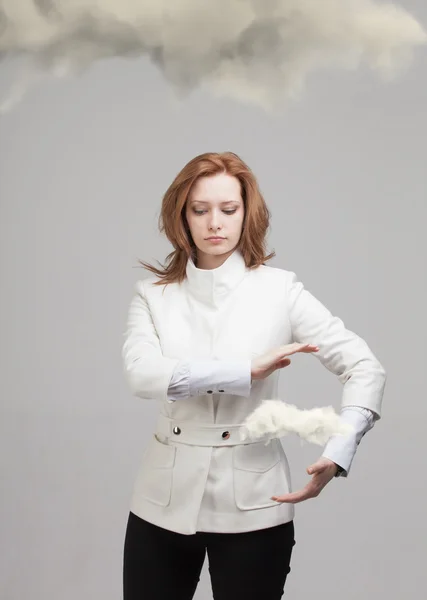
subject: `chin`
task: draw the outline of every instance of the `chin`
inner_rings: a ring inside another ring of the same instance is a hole
[[[206,254],[209,255],[214,256],[218,256],[229,253],[234,249],[232,245],[228,243],[223,243],[225,244],[221,244],[213,246],[203,247],[202,251]]]

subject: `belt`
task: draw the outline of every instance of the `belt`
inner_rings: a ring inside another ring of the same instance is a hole
[[[181,421],[177,419],[172,419],[160,414],[157,421],[156,433],[160,434],[168,438],[171,442],[199,446],[208,446],[212,447],[231,446],[253,443],[263,441],[262,437],[255,440],[245,439],[241,439],[242,425],[236,424],[225,425],[223,424],[213,424],[199,423],[192,421]]]

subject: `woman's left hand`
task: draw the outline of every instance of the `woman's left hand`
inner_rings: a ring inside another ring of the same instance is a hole
[[[337,464],[325,457],[322,457],[313,464],[307,468],[307,473],[313,477],[302,490],[286,494],[282,496],[273,496],[272,500],[283,503],[292,503],[294,504],[312,498],[317,497],[330,480],[334,478],[337,471]]]

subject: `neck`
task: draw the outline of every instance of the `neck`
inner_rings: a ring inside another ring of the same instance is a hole
[[[213,255],[207,254],[198,250],[196,254],[196,265],[198,269],[208,270],[215,269],[219,267],[234,253],[234,249],[226,253],[219,255]]]

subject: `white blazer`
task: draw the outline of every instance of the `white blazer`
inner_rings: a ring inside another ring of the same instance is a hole
[[[159,423],[144,452],[135,484],[130,507],[135,514],[159,526],[179,533],[190,534],[200,531],[240,532],[269,527],[294,519],[294,505],[272,501],[271,496],[291,491],[291,480],[288,462],[280,440],[242,444],[235,433],[237,427],[265,399],[279,398],[278,389],[279,370],[263,380],[257,380],[240,390],[241,396],[230,392],[235,381],[223,381],[213,389],[197,390],[192,397],[172,403],[168,402],[168,389],[174,370],[182,360],[218,360],[246,366],[249,375],[251,358],[275,347],[295,341],[319,345],[319,352],[314,354],[343,384],[342,407],[355,405],[372,410],[380,417],[386,373],[363,339],[344,327],[343,322],[307,291],[293,272],[263,265],[254,270],[247,269],[240,251],[235,251],[219,268],[208,270],[197,269],[191,259],[187,264],[187,277],[182,284],[154,286],[155,277],[137,281],[135,294],[130,304],[122,354],[126,377],[132,394],[140,398],[159,402]]]

